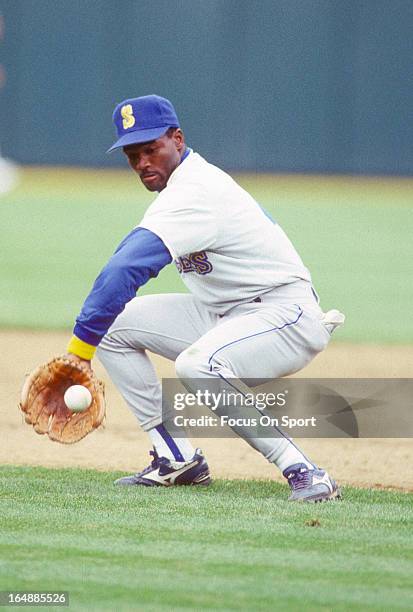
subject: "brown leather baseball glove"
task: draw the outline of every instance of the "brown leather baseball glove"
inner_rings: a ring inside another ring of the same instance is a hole
[[[96,378],[92,370],[78,362],[70,359],[63,355],[55,358],[45,364],[38,367],[29,375],[24,384],[21,395],[20,408],[25,414],[25,422],[32,425],[37,434],[47,434],[51,440],[66,444],[76,443],[102,424],[105,414],[104,383]],[[73,412],[64,404],[64,394],[67,388],[73,385],[82,385],[88,388],[92,396],[91,406],[82,412]]]

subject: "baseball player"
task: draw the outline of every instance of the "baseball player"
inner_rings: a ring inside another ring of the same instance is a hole
[[[306,366],[328,344],[332,330],[345,319],[337,310],[323,315],[308,271],[281,227],[267,216],[255,200],[227,174],[207,161],[187,146],[175,109],[169,100],[155,94],[122,101],[115,109],[113,116],[118,138],[109,151],[122,148],[130,166],[148,190],[157,194],[138,225],[125,237],[98,277],[77,318],[68,350],[71,359],[90,363],[95,351],[143,429],[149,434],[153,446],[152,461],[144,471],[115,481],[121,485],[143,486],[206,485],[210,482],[209,467],[200,449],[194,449],[183,430],[172,424],[167,411],[162,410],[161,387],[146,351],[151,351],[175,362],[176,373],[188,390],[196,391],[205,380],[216,381],[222,388],[246,394],[245,379],[274,379],[288,375]],[[280,430],[274,427],[273,436],[252,437],[243,426],[233,428],[249,444],[280,469],[289,482],[292,501],[319,501],[339,497],[339,489],[327,472],[319,468]],[[190,294],[136,296],[137,290],[170,263],[175,265]]]

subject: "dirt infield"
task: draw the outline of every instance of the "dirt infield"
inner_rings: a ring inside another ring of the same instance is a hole
[[[97,374],[106,381],[108,406],[106,426],[75,445],[65,446],[50,442],[47,437],[38,435],[26,424],[17,408],[20,389],[25,376],[35,366],[63,352],[68,339],[68,333],[20,331],[4,331],[0,332],[0,344],[3,348],[0,355],[0,414],[2,425],[2,443],[0,447],[0,464],[37,465],[52,467],[89,467],[99,469],[135,471],[147,464],[147,454],[150,447],[147,436],[140,431],[135,420],[99,363],[95,364]],[[362,486],[393,487],[413,491],[413,473],[405,468],[412,462],[413,446],[411,439],[356,439],[306,440],[299,441],[303,449],[319,464],[331,471],[341,483]],[[413,370],[413,346],[386,346],[333,344],[299,375],[309,377],[411,377]],[[202,439],[199,444],[207,455],[214,477],[243,478],[265,478],[282,479],[276,470],[242,440],[226,440]],[[174,376],[173,364],[155,355],[153,359],[159,376]]]

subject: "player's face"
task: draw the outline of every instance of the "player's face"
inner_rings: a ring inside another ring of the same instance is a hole
[[[125,154],[131,167],[139,176],[145,187],[150,191],[156,191],[160,192],[164,189],[171,174],[179,164],[181,160],[181,156],[185,148],[183,134],[180,129],[176,129],[171,135],[166,134],[156,140],[144,143],[130,145],[123,148]]]

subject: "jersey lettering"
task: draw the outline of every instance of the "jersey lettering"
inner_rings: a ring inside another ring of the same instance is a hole
[[[190,272],[194,272],[198,274],[203,275],[210,273],[213,269],[212,265],[208,259],[206,251],[196,252],[179,258],[174,261],[180,274]]]
[[[121,107],[121,115],[123,119],[122,124],[123,122],[123,127],[125,130],[130,128],[134,126],[135,124],[135,118],[133,114],[133,109],[131,104],[128,104]]]

